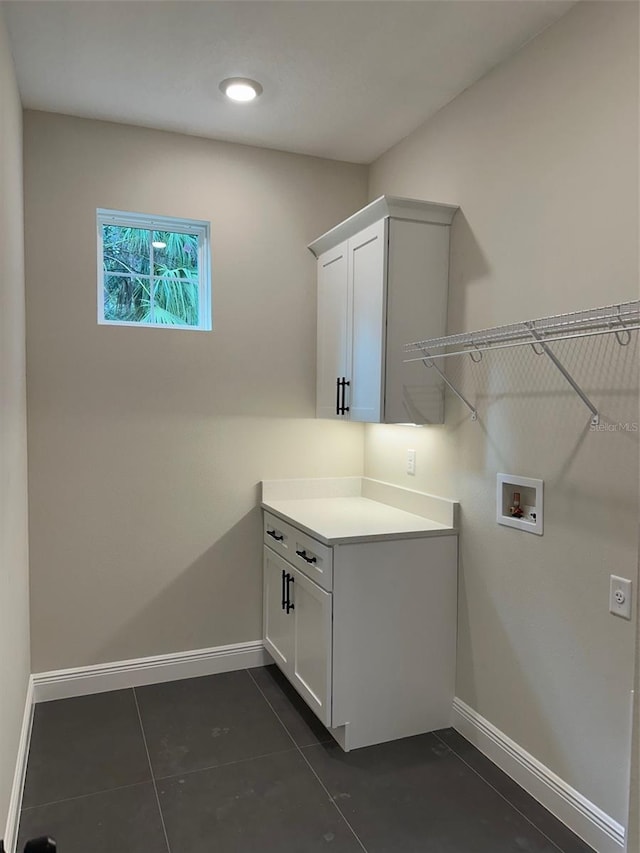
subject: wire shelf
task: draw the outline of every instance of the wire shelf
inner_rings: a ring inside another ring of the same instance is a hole
[[[616,334],[620,342],[628,342],[628,333],[640,328],[640,299],[603,307],[573,312],[481,330],[414,342],[403,345],[405,353],[422,353],[414,358],[406,358],[405,362],[447,357],[515,346],[530,345],[535,346],[537,341],[547,342],[606,334]]]
[[[598,425],[600,417],[598,410],[548,345],[555,341],[570,340],[614,333],[619,344],[624,347],[630,343],[632,331],[640,329],[640,299],[593,309],[589,309],[465,333],[404,344],[404,351],[409,354],[419,352],[418,356],[405,358],[404,362],[422,361],[426,367],[434,369],[450,389],[470,411],[472,420],[477,420],[477,410],[445,375],[435,362],[439,359],[468,354],[476,364],[482,360],[484,352],[514,347],[531,346],[537,355],[546,355],[564,377],[591,413],[591,424]]]

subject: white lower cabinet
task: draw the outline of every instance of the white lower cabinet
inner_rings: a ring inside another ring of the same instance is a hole
[[[331,725],[331,697],[332,657],[331,653],[332,635],[332,596],[295,569],[293,571],[292,602],[294,606],[294,644],[291,680],[294,686],[325,725]]]
[[[267,652],[345,751],[450,726],[454,694],[457,608],[457,535],[447,535],[325,545],[289,523],[265,512],[264,575],[264,642]]]
[[[285,608],[285,562],[265,546],[264,551],[263,591],[263,630],[265,647],[279,667],[288,675],[291,668],[290,663],[293,658],[293,622]]]
[[[327,726],[331,725],[332,596],[265,545],[264,550],[264,638],[265,646],[275,661],[323,723]]]

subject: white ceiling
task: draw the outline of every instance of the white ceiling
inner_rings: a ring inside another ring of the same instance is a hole
[[[235,0],[91,1],[46,0],[42,2],[9,2],[4,5],[23,103],[29,108],[141,125],[226,140],[367,164],[418,126],[434,112],[570,9],[574,0],[291,0]],[[230,76],[249,76],[264,86],[264,94],[250,106],[228,103],[218,89],[219,81]]]

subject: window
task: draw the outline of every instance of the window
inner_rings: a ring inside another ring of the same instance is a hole
[[[109,324],[204,330],[211,330],[210,254],[209,249],[209,223],[201,221],[147,216],[110,210],[98,209],[97,214],[98,238],[98,323]]]

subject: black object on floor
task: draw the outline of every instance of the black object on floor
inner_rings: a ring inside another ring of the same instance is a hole
[[[514,853],[590,853],[594,852],[454,730],[449,729],[344,753],[275,666],[39,704],[36,708],[19,836],[20,846],[28,838],[49,833],[59,842],[61,853],[87,853],[87,838],[94,853],[256,853],[432,853]]]
[[[32,839],[25,844],[24,853],[55,853],[57,847],[55,841],[47,836],[43,836],[35,839]]]

